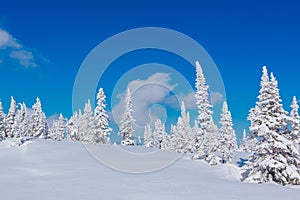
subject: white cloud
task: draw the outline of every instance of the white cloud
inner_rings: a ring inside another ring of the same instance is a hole
[[[224,101],[224,97],[223,94],[222,94],[219,92],[212,92],[210,96],[211,100],[211,104],[214,105],[219,104],[217,103],[222,103]]]
[[[135,129],[143,129],[146,124],[150,123],[152,117],[150,112],[149,114],[149,106],[157,104],[165,103],[166,98],[169,96],[170,91],[172,91],[176,85],[172,85],[169,83],[171,79],[169,74],[163,73],[156,73],[143,80],[139,79],[131,81],[128,85],[132,94],[133,100],[133,107],[134,111],[133,116],[136,120],[135,125]],[[113,113],[114,121],[119,122],[124,111],[125,104],[124,99],[125,101],[125,92],[116,96],[122,100],[118,104],[113,107]]]
[[[5,30],[0,28],[0,51],[1,59],[0,64],[3,63],[9,63],[7,64],[17,63],[25,68],[29,68],[38,66],[38,63],[43,63],[50,64],[51,62],[46,58],[38,54],[33,52],[26,47],[22,45],[19,41],[8,32]]]
[[[17,42],[17,41],[11,34],[6,31],[2,29],[0,29],[0,48],[3,49],[8,48],[6,47],[16,48],[18,49],[23,47],[22,46],[20,43]]]
[[[37,65],[34,61],[34,57],[32,52],[25,50],[15,50],[11,52],[9,56],[14,59],[16,59],[19,63],[21,65],[25,67],[25,68],[32,67],[36,67]]]

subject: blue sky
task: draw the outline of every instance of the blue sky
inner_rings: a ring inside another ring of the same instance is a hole
[[[216,64],[222,76],[225,85],[228,104],[233,116],[235,127],[239,134],[248,124],[246,119],[249,109],[254,106],[258,92],[262,66],[267,64],[269,71],[273,72],[278,79],[281,94],[285,108],[289,111],[289,106],[293,95],[300,96],[300,87],[298,87],[298,80],[300,69],[300,4],[296,0],[278,1],[226,1],[216,0],[206,1],[200,0],[196,1],[159,1],[155,0],[149,1],[142,0],[138,1],[62,1],[13,0],[0,2],[0,29],[7,31],[14,39],[9,48],[3,49],[0,42],[0,97],[6,110],[8,109],[10,96],[14,96],[17,101],[25,101],[29,107],[33,104],[37,95],[41,98],[44,110],[48,116],[61,112],[69,118],[72,112],[72,90],[77,71],[88,53],[101,42],[111,36],[123,31],[134,28],[151,26],[169,28],[186,34],[202,45],[210,55]],[[170,65],[183,74],[193,85],[194,79],[193,70],[185,70],[186,63],[175,56],[170,56],[165,52],[151,51],[137,52],[135,56],[129,55],[125,58],[117,60],[114,64],[124,65],[128,66],[125,71],[136,65],[155,61],[161,63]],[[103,86],[108,96],[112,94],[116,81],[122,76],[122,72],[117,71],[111,66],[99,84]]]

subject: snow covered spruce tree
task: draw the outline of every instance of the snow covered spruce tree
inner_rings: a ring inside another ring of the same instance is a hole
[[[14,137],[19,138],[25,137],[29,136],[30,127],[29,126],[29,120],[27,111],[27,107],[26,107],[25,103],[19,104],[20,108],[17,112],[13,126]]]
[[[243,175],[245,181],[256,182],[260,183],[273,181],[282,185],[293,184],[300,184],[300,180],[299,165],[300,167],[299,153],[292,142],[288,138],[289,131],[287,128],[287,113],[283,108],[279,94],[278,83],[272,73],[269,80],[267,68],[263,66],[263,74],[261,80],[261,88],[255,108],[251,109],[248,119],[251,121],[250,130],[250,134],[254,137],[258,137],[259,139],[254,153],[250,156],[248,161],[245,166],[245,171]]]
[[[58,120],[56,120],[54,121],[52,126],[49,131],[49,136],[52,140],[56,140],[59,141],[64,139],[65,137],[65,120],[62,114],[60,114]]]
[[[243,136],[242,141],[241,141],[239,146],[239,150],[245,152],[249,151],[248,143],[247,138],[247,133],[245,129],[243,131]]]
[[[155,122],[155,127],[153,133],[154,142],[154,146],[158,149],[168,149],[169,147],[169,137],[165,130],[165,126],[160,119],[157,119]]]
[[[79,111],[74,113],[73,115],[68,121],[66,125],[66,131],[67,139],[74,141],[78,141],[80,140],[80,136],[82,131],[81,132],[82,126],[82,114],[80,109]]]
[[[219,148],[222,154],[222,163],[226,163],[227,162],[231,163],[233,159],[233,155],[236,150],[238,149],[237,144],[235,130],[234,132],[231,114],[229,110],[228,111],[228,106],[226,102],[224,102],[223,105],[220,123],[221,123],[220,133],[220,137]]]
[[[85,105],[84,112],[82,118],[81,126],[82,126],[81,130],[79,133],[80,139],[81,141],[89,143],[94,144],[98,143],[99,139],[99,137],[96,133],[95,124],[95,122],[91,105],[90,101],[89,99]]]
[[[33,112],[31,118],[32,124],[32,128],[31,133],[33,137],[38,137],[43,139],[47,139],[48,137],[48,125],[45,114],[42,110],[41,102],[39,98],[36,98],[36,103],[32,106]]]
[[[17,109],[16,101],[15,101],[13,97],[11,97],[11,101],[9,111],[6,117],[5,124],[5,137],[9,137],[10,138],[14,137],[13,128],[13,127],[15,120]]]
[[[190,126],[190,118],[189,114],[186,110],[186,108],[184,102],[182,102],[181,107],[181,115],[178,119],[176,126],[171,127],[174,129],[170,132],[172,132],[170,142],[170,148],[176,151],[177,152],[182,153],[193,152],[194,148],[194,144],[196,140],[196,133],[194,136],[194,132]]]
[[[0,141],[2,141],[4,139],[5,135],[5,113],[3,111],[2,102],[0,102]]]
[[[149,124],[145,126],[144,137],[144,146],[149,147],[154,147],[154,142],[153,135],[150,124]]]
[[[296,97],[294,95],[293,100],[291,106],[292,111],[291,109],[290,115],[288,121],[289,125],[290,124],[291,130],[290,139],[295,142],[294,143],[295,145],[298,149],[300,152],[300,117],[298,113],[299,106],[298,105]]]
[[[118,133],[122,138],[121,144],[124,145],[135,145],[135,140],[134,142],[133,136],[134,132],[133,125],[134,120],[132,115],[133,111],[132,104],[132,97],[130,91],[128,87],[125,102],[125,110],[122,116],[121,124],[120,126],[119,133]]]
[[[212,105],[210,104],[208,91],[209,87],[206,83],[206,82],[202,69],[199,62],[197,60],[196,65],[196,81],[195,85],[196,89],[195,97],[196,101],[196,104],[198,108],[198,120],[199,126],[203,135],[202,143],[199,147],[199,149],[196,149],[195,153],[192,158],[203,158],[212,157],[214,151],[216,151],[218,144],[218,129],[216,125],[214,123],[212,115],[213,114],[212,109]]]
[[[98,93],[97,96],[97,105],[94,112],[95,125],[95,129],[97,137],[98,137],[98,141],[96,141],[94,142],[105,144],[109,144],[110,142],[110,135],[112,131],[112,130],[109,126],[109,118],[106,112],[106,97],[104,93],[103,88],[100,88]]]

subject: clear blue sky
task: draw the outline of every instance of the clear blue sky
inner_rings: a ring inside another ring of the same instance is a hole
[[[181,32],[193,38],[203,46],[214,60],[222,76],[226,89],[227,99],[234,121],[239,134],[248,123],[246,119],[249,109],[254,106],[258,92],[262,66],[267,65],[269,70],[274,72],[279,81],[281,94],[285,108],[289,111],[289,106],[293,95],[300,96],[300,88],[298,82],[300,67],[300,4],[296,0],[278,1],[233,1],[207,0],[179,1],[175,0],[169,1],[147,0],[133,1],[114,1],[84,1],[26,0],[0,1],[0,28],[6,30],[28,51],[32,52],[35,58],[36,67],[29,66],[25,67],[14,61],[9,61],[4,50],[0,50],[0,97],[6,110],[8,109],[10,96],[14,96],[17,101],[25,101],[29,107],[34,103],[36,95],[41,98],[44,110],[48,116],[61,112],[69,118],[72,112],[72,90],[77,71],[85,57],[94,47],[107,38],[122,31],[134,28],[152,26],[170,28]],[[140,56],[142,62],[147,63],[147,54]],[[112,87],[106,86],[105,90],[109,95],[112,91]],[[167,63],[168,57],[160,57],[162,63]],[[194,81],[193,72],[190,72],[191,82]],[[117,77],[122,75],[114,74],[110,77]],[[129,57],[125,61],[130,62]]]

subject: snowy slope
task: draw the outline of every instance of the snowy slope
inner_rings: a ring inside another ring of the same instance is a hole
[[[139,174],[130,174],[116,171],[105,166],[91,156],[82,144],[66,141],[59,142],[40,140],[33,140],[20,147],[10,147],[8,141],[0,142],[0,199],[10,200],[61,199],[84,200],[95,199],[128,199],[132,200],[151,199],[203,199],[207,200],[212,199],[234,199],[238,200],[243,199],[248,200],[257,199],[299,199],[300,193],[300,188],[283,187],[275,184],[260,184],[243,183],[239,181],[239,168],[234,165],[223,165],[212,167],[202,161],[196,161],[190,160],[186,157],[182,157],[173,164],[168,167],[153,173]]]

